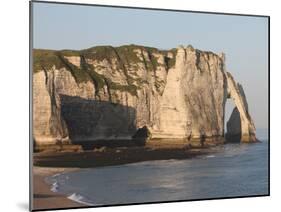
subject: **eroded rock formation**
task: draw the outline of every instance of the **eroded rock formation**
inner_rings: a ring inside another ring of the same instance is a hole
[[[227,74],[228,94],[233,100],[236,106],[233,110],[233,111],[229,120],[227,123],[227,137],[230,139],[234,138],[235,139],[239,139],[243,142],[247,142],[256,141],[255,132],[255,127],[251,117],[249,114],[248,109],[248,105],[246,99],[246,98],[242,85],[236,83],[233,78],[228,72]]]
[[[232,98],[237,108],[240,122],[234,121],[238,118],[231,118],[228,124],[228,136],[240,134],[243,142],[255,141],[255,128],[249,113],[244,92],[242,88],[225,69],[223,54],[219,55],[195,49],[191,46],[178,48],[165,51],[154,48],[132,45],[117,47],[101,46],[79,51],[70,51],[34,50],[33,55],[34,60],[33,89],[33,135],[37,144],[89,141],[104,139],[131,139],[139,129],[146,128],[149,132],[151,138],[177,138],[189,140],[224,137],[224,117],[225,105],[227,98]]]

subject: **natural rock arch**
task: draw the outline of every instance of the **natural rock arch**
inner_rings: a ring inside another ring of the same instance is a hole
[[[246,98],[242,85],[238,83],[236,83],[230,73],[226,73],[227,85],[227,97],[232,99],[236,107],[233,110],[229,120],[228,120],[227,124],[227,128],[226,139],[229,140],[235,140],[239,139],[242,142],[253,142],[257,140],[255,136],[255,127],[251,117],[249,114],[247,101]]]

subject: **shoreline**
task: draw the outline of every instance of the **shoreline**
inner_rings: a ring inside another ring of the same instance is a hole
[[[45,181],[46,177],[52,176],[56,174],[64,173],[79,170],[79,168],[55,168],[43,167],[33,166],[33,201],[32,210],[52,209],[61,208],[79,208],[86,207],[87,205],[71,200],[65,195],[61,194],[51,191],[51,185],[49,184]]]

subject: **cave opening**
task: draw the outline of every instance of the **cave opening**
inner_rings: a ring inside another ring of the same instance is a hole
[[[141,145],[145,145],[145,144],[148,140],[150,138],[151,134],[147,126],[145,126],[140,128],[136,131],[136,132],[132,137],[132,138],[136,144]]]

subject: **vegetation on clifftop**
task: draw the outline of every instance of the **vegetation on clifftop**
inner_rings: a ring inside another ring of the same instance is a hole
[[[144,64],[148,71],[154,72],[160,64],[159,64],[157,55],[163,54],[167,68],[174,67],[176,50],[174,49],[167,51],[159,50],[155,48],[135,45],[125,45],[120,47],[104,46],[98,46],[79,51],[73,50],[63,50],[59,51],[51,50],[33,49],[33,72],[35,73],[41,70],[48,71],[54,67],[59,70],[60,69],[65,68],[65,70],[70,71],[77,83],[92,81],[94,82],[96,90],[100,90],[106,85],[110,87],[110,89],[114,90],[127,91],[133,95],[137,95],[137,89],[139,89],[141,79],[134,77],[138,67],[138,64]],[[95,66],[86,62],[88,60],[96,61],[101,64],[105,62],[110,65],[115,67],[117,71],[121,70],[126,77],[127,85],[123,85],[116,83],[99,73]],[[79,67],[68,61],[67,57],[74,57],[72,56],[80,57],[81,62]],[[166,56],[170,53],[169,57]],[[173,57],[170,57],[172,53]],[[134,70],[134,72],[130,71]]]
[[[64,67],[63,63],[57,55],[57,51],[51,50],[39,50],[35,49],[34,51],[33,49],[33,72],[35,73],[39,71],[40,70],[44,70],[42,69],[48,70],[52,68],[54,66],[58,69]]]
[[[61,55],[68,57],[75,56],[80,56],[81,54],[81,52],[80,51],[72,50],[63,50],[59,51]]]

